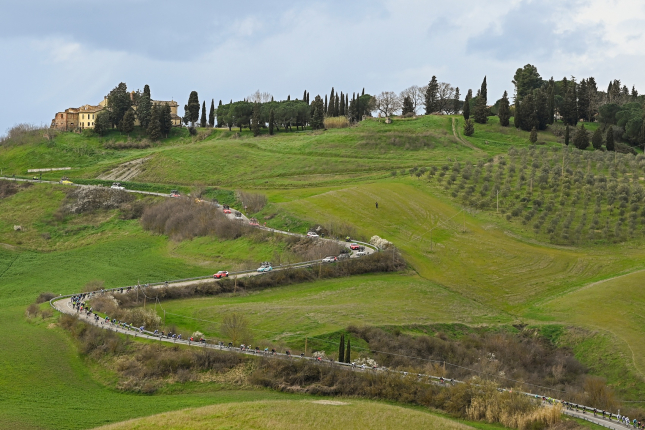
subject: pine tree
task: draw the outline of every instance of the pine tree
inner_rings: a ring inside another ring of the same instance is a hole
[[[488,104],[487,103],[487,81],[486,76],[485,76],[481,85],[480,94],[480,98],[481,96],[484,100],[484,105]]]
[[[351,347],[350,338],[348,338],[347,342],[347,346],[345,350],[345,363],[351,363]]]
[[[574,139],[574,145],[577,149],[584,150],[589,146],[589,136],[587,130],[585,129],[584,122],[579,130],[578,128],[578,130]]]
[[[152,103],[150,93],[150,89],[148,85],[145,85],[143,93],[139,100],[137,108],[136,115],[143,130],[146,130],[150,119],[152,108]]]
[[[602,147],[603,140],[602,138],[602,134],[600,128],[597,128],[593,134],[591,139],[592,145],[595,150],[600,150]]]
[[[459,112],[460,108],[460,91],[459,87],[456,87],[455,89],[455,93],[454,97],[453,106],[452,110],[454,114],[457,114]]]
[[[437,107],[438,89],[438,83],[436,77],[437,76],[433,76],[427,87],[425,97],[425,114],[427,115],[431,114],[436,111]]]
[[[606,147],[607,151],[615,151],[614,138],[613,126],[610,126],[607,132],[606,137]]]
[[[159,119],[160,115],[159,114],[159,108],[155,105],[152,109],[151,115],[148,127],[146,131],[150,139],[154,141],[161,139],[162,136],[160,120]]]
[[[168,103],[164,103],[160,110],[160,130],[163,136],[167,138],[173,126],[171,109]]]
[[[570,142],[570,133],[569,126],[567,123],[565,130],[564,142],[566,146],[568,146]]]
[[[214,127],[215,123],[215,114],[216,116],[215,110],[214,99],[212,99],[209,115],[209,119],[208,122],[210,126],[210,127]]]
[[[259,103],[254,103],[253,109],[252,120],[252,129],[254,137],[255,137],[259,136],[260,132],[260,107]]]
[[[474,127],[473,121],[469,119],[466,119],[464,125],[464,135],[468,136],[472,136],[473,135],[475,130]]]
[[[414,108],[413,103],[410,97],[409,96],[405,96],[403,100],[402,109],[402,115],[405,115],[414,113]]]
[[[203,128],[205,128],[207,124],[206,109],[205,105],[205,101],[203,101],[202,109],[201,114],[200,126]]]
[[[473,90],[469,89],[465,99],[462,113],[465,120],[469,120],[470,116],[470,101],[472,97],[472,91]]]
[[[475,122],[482,124],[486,124],[488,120],[486,100],[480,93],[477,98],[475,107],[474,118]]]
[[[536,127],[533,127],[531,131],[529,139],[531,143],[535,144],[537,142],[538,136]]]
[[[119,125],[119,132],[129,135],[134,129],[134,124],[135,118],[134,111],[130,108],[124,115]]]
[[[507,92],[505,91],[499,105],[498,115],[500,121],[500,125],[504,127],[508,127],[510,122],[510,105]]]
[[[272,135],[274,134],[275,116],[274,108],[270,110],[269,121],[269,134]]]
[[[339,362],[343,362],[345,357],[345,343],[344,334],[341,334],[339,343],[338,360]]]

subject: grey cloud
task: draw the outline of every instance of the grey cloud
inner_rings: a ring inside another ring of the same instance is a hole
[[[495,59],[502,60],[529,58],[533,60],[544,60],[552,57],[555,53],[560,52],[575,54],[583,54],[590,50],[608,43],[602,39],[602,27],[571,28],[573,24],[570,16],[575,12],[576,2],[571,2],[567,5],[550,1],[525,1],[507,13],[497,25],[492,25],[482,32],[469,38],[466,44],[466,51],[471,54],[491,54]],[[558,32],[558,25],[564,23],[571,23],[568,29],[563,32]]]

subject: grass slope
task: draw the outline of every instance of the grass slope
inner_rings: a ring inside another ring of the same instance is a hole
[[[139,430],[162,428],[195,430],[216,428],[239,429],[253,428],[258,429],[309,428],[314,427],[331,428],[335,427],[346,428],[356,428],[359,422],[362,429],[419,428],[430,428],[438,430],[465,430],[473,427],[424,412],[380,403],[360,401],[353,399],[332,404],[321,401],[265,401],[240,404],[235,403],[167,413],[143,419],[101,427],[105,430],[134,429]]]

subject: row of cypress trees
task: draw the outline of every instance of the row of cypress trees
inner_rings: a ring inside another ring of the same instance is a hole
[[[347,345],[345,348],[345,335],[341,334],[339,345],[338,362],[351,363],[351,343],[349,337],[347,340]]]

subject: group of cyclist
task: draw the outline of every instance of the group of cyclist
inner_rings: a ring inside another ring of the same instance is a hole
[[[594,408],[592,411],[594,417],[600,417],[611,420],[615,417],[617,421],[629,427],[630,426],[636,429],[645,429],[645,423],[641,422],[636,419],[630,420],[629,417],[620,415],[613,415],[612,413]],[[562,401],[562,405],[567,409],[572,410],[577,410],[580,408],[575,404],[568,402]],[[552,399],[547,398],[551,403],[558,402]],[[583,406],[582,413],[587,413]],[[545,399],[543,396],[543,400]]]

